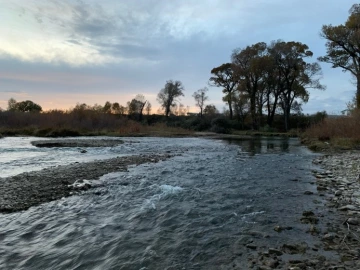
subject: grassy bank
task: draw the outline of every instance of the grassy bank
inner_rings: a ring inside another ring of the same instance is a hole
[[[352,115],[348,116],[343,116],[335,118],[326,118],[321,122],[312,126],[305,131],[301,136],[301,141],[311,149],[315,151],[343,150],[360,149],[360,112],[356,110]]]

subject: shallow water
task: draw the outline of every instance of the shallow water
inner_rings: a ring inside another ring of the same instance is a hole
[[[271,244],[274,248],[281,243],[306,241],[310,246],[317,244],[311,235],[304,233],[309,225],[300,224],[299,220],[304,210],[311,210],[316,207],[310,197],[302,194],[307,190],[316,192],[311,173],[311,161],[315,155],[300,145],[296,139],[210,140],[195,138],[124,138],[125,143],[116,147],[87,149],[89,153],[81,154],[76,148],[50,149],[32,147],[29,142],[35,138],[5,138],[0,141],[0,173],[6,176],[50,166],[130,154],[173,153],[180,155],[155,164],[145,164],[130,168],[129,172],[111,173],[100,178],[106,184],[82,194],[38,206],[19,213],[0,215],[0,269],[219,269],[232,269],[246,264],[245,259],[249,252],[240,240],[250,235],[258,246]],[[273,229],[275,225],[291,226],[292,230],[276,233]]]

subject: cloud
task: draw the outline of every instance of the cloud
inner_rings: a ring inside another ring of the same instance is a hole
[[[155,96],[168,79],[181,80],[185,86],[185,96],[182,101],[184,105],[193,105],[194,101],[191,96],[194,91],[207,85],[211,69],[230,60],[230,55],[233,49],[240,48],[262,41],[267,42],[278,39],[299,41],[308,44],[315,55],[313,59],[324,54],[324,41],[319,38],[320,25],[329,23],[338,24],[346,20],[347,12],[353,1],[323,0],[316,1],[310,0],[274,1],[262,0],[253,1],[243,0],[195,0],[139,0],[135,1],[95,0],[9,0],[2,3],[0,14],[4,27],[0,27],[0,35],[5,38],[0,39],[0,81],[2,89],[27,92],[35,99],[51,99],[60,101],[65,99],[52,99],[54,94],[80,93],[84,101],[97,98],[95,102],[102,103],[107,96],[113,96],[112,100],[125,104],[129,94],[148,93],[154,108],[157,106]],[[323,110],[327,104],[335,104],[327,97],[339,97],[341,91],[348,89],[348,74],[342,74],[339,69],[330,71],[330,67],[324,64],[324,82],[329,88],[323,93],[311,93],[309,105],[304,105],[311,110]],[[210,102],[216,104],[219,109],[223,106],[221,88],[211,87],[209,92]],[[93,96],[97,93],[103,94],[104,98]]]

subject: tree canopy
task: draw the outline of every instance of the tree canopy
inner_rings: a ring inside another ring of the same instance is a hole
[[[160,90],[160,91],[157,96],[157,100],[165,111],[165,116],[168,117],[171,111],[171,108],[176,106],[177,97],[184,96],[184,88],[181,82],[177,81],[170,80],[168,81],[167,81],[164,88]]]
[[[27,100],[19,102],[12,98],[10,98],[8,102],[8,110],[10,111],[29,112],[40,112],[42,111],[42,107],[39,105],[33,102],[34,101]]]
[[[357,102],[357,108],[360,108],[360,4],[354,4],[349,11],[349,16],[345,24],[335,26],[331,25],[323,25],[320,36],[327,40],[326,45],[326,55],[318,58],[320,61],[332,64],[332,68],[340,68],[345,72],[349,72],[356,78],[357,84],[356,98]]]
[[[214,68],[210,71],[213,76],[208,80],[210,81],[210,85],[214,86],[221,87],[224,89],[222,90],[225,95],[224,100],[226,100],[228,104],[230,115],[230,120],[233,117],[232,100],[233,93],[236,88],[236,86],[238,82],[236,78],[235,79],[234,67],[232,63],[226,63]]]
[[[231,58],[232,62],[224,64],[211,70],[212,76],[209,81],[215,86],[222,87],[225,94],[223,100],[228,104],[229,108],[230,118],[233,118],[233,107],[236,111],[237,119],[244,119],[247,114],[250,114],[253,129],[258,129],[261,124],[264,108],[267,113],[267,124],[271,126],[274,119],[275,112],[280,109],[283,111],[284,121],[284,129],[287,130],[290,111],[295,108],[299,111],[301,107],[301,102],[307,102],[309,95],[308,89],[312,88],[319,89],[325,89],[320,83],[321,73],[321,69],[318,63],[308,63],[305,60],[313,55],[306,44],[294,41],[288,42],[277,40],[268,45],[264,42],[260,42],[243,48],[235,49],[232,54]]]

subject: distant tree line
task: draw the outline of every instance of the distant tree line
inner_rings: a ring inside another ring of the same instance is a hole
[[[281,111],[284,118],[284,129],[288,131],[288,124],[291,110],[300,110],[302,102],[307,102],[309,98],[309,89],[324,89],[325,87],[320,84],[321,69],[319,63],[307,63],[305,59],[310,58],[313,54],[306,45],[299,42],[285,42],[280,40],[267,44],[262,42],[240,49],[235,49],[232,54],[231,59],[231,63],[226,63],[212,69],[210,81],[214,86],[222,87],[224,95],[223,100],[228,104],[230,115],[230,119],[232,119],[235,111],[237,117],[243,120],[248,115],[251,117],[252,129],[257,130],[262,124],[263,114],[266,113],[266,124],[271,127],[273,124],[275,113]]]

